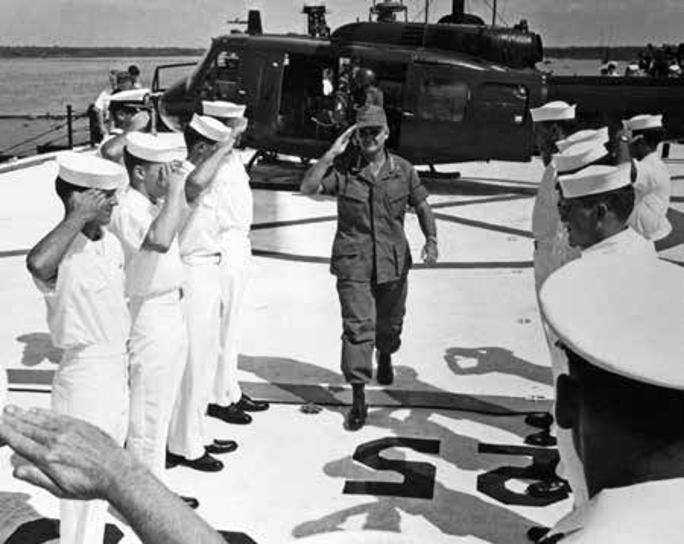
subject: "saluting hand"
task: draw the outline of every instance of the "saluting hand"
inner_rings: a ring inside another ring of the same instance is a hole
[[[117,478],[125,474],[134,463],[129,455],[101,430],[83,421],[36,408],[27,411],[14,406],[7,406],[4,411],[0,425],[0,441],[7,443],[19,456],[13,456],[14,477],[45,489],[60,498],[81,500],[104,499]]]
[[[112,205],[108,196],[101,191],[93,188],[83,192],[73,192],[68,203],[68,216],[73,217],[79,220],[84,224],[99,218],[105,220],[111,213]]]
[[[160,171],[160,175],[162,179],[162,183],[165,185],[167,194],[177,194],[185,190],[184,189],[186,174],[181,161],[172,161],[172,162],[165,164]]]
[[[435,264],[438,260],[439,256],[437,241],[430,238],[425,244],[422,251],[421,256],[424,262],[429,265]]]
[[[140,111],[134,115],[131,119],[127,129],[128,132],[137,131],[142,131],[146,129],[150,122],[150,114],[146,111]]]
[[[327,155],[329,159],[333,159],[338,156],[345,152],[351,140],[353,134],[356,129],[356,125],[352,125],[339,136],[330,148],[326,155]]]

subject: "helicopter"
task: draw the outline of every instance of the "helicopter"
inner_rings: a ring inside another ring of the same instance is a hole
[[[553,99],[576,104],[582,116],[577,128],[595,128],[606,125],[615,133],[622,120],[638,113],[664,113],[669,135],[672,139],[684,138],[684,103],[680,99],[684,81],[643,78],[611,78],[588,76],[552,76],[535,68],[544,58],[541,35],[530,31],[526,20],[510,27],[487,25],[479,17],[464,12],[464,0],[452,0],[452,12],[435,23],[409,22],[404,0],[372,0],[368,21],[345,24],[333,31],[327,26],[325,5],[318,0],[305,4],[303,11],[308,20],[308,34],[264,34],[260,11],[250,10],[246,30],[215,37],[202,59],[196,63],[190,75],[163,89],[159,83],[161,71],[178,65],[157,67],[153,83],[159,117],[168,129],[181,132],[204,100],[224,100],[246,105],[250,124],[242,143],[258,151],[253,160],[289,154],[305,161],[321,156],[339,134],[353,121],[353,107],[347,104],[347,114],[339,115],[355,73],[362,69],[371,69],[382,92],[390,130],[389,148],[415,164],[433,165],[483,160],[530,161],[536,150],[529,110]]]
[[[250,11],[247,31],[217,37],[189,76],[164,89],[158,88],[159,74],[155,74],[153,92],[163,92],[159,101],[159,116],[171,130],[181,130],[205,100],[224,100],[246,105],[250,124],[243,143],[263,153],[293,155],[305,160],[320,156],[346,125],[335,121],[340,96],[345,94],[354,71],[364,67],[374,72],[377,86],[382,90],[391,134],[389,146],[411,162],[430,165],[471,160],[528,160],[534,149],[529,108],[544,99],[543,76],[532,68],[542,57],[541,37],[523,28],[500,28],[472,24],[477,17],[463,13],[464,0],[453,0],[453,11],[439,24],[408,23],[404,1],[373,1],[368,22],[350,23],[330,32],[325,20],[326,6],[314,3],[303,7],[308,19],[308,35],[276,35],[263,33],[260,12]]]

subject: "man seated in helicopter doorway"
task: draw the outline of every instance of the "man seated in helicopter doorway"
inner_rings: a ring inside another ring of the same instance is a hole
[[[404,230],[404,219],[408,204],[414,208],[426,240],[422,252],[422,259],[431,265],[438,260],[437,236],[435,220],[427,199],[428,194],[415,169],[408,161],[389,152],[385,147],[389,134],[385,111],[379,105],[362,106],[356,113],[356,124],[345,131],[319,161],[305,173],[300,189],[303,194],[320,193],[337,196],[338,210],[337,230],[332,250],[331,271],[336,277],[343,324],[341,365],[343,374],[353,389],[353,405],[346,418],[346,425],[349,430],[358,430],[364,425],[367,414],[364,385],[371,381],[373,372],[372,358],[375,347],[378,365],[376,378],[379,385],[393,384],[392,354],[399,350],[407,295],[407,275],[412,262],[410,249]],[[348,146],[353,139],[357,145]]]

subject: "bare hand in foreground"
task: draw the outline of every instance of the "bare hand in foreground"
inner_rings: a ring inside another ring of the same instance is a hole
[[[27,411],[14,406],[7,406],[4,410],[0,427],[0,440],[7,443],[22,459],[13,456],[14,477],[45,489],[60,498],[84,500],[105,498],[115,478],[127,470],[131,462],[127,454],[106,434],[97,428],[85,422],[36,408]]]
[[[439,255],[438,250],[437,242],[433,240],[428,240],[424,246],[422,252],[422,258],[425,263],[430,265],[435,264],[438,260]]]
[[[345,152],[347,148],[356,129],[356,125],[352,125],[339,136],[330,148],[326,155],[331,159],[333,159],[338,156]]]
[[[69,199],[68,208],[68,214],[73,217],[84,223],[92,221],[99,218],[108,219],[112,207],[107,196],[102,192],[96,189],[90,189],[83,192],[74,192]]]

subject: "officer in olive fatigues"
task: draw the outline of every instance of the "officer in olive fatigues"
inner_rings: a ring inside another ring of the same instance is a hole
[[[423,252],[424,261],[434,263],[438,257],[435,221],[426,199],[428,195],[412,165],[405,160],[385,150],[385,143],[389,134],[384,109],[371,105],[358,110],[356,125],[345,132],[322,158],[305,175],[300,189],[306,194],[321,193],[338,196],[338,225],[332,251],[331,272],[336,275],[343,322],[342,349],[342,371],[354,389],[354,403],[347,419],[348,428],[355,430],[363,426],[367,412],[363,386],[372,379],[372,354],[375,345],[378,355],[378,384],[389,385],[394,381],[390,355],[399,350],[407,292],[407,275],[412,262],[409,246],[404,230],[404,221],[407,205],[414,207],[427,240]],[[353,134],[359,148],[346,151]]]

